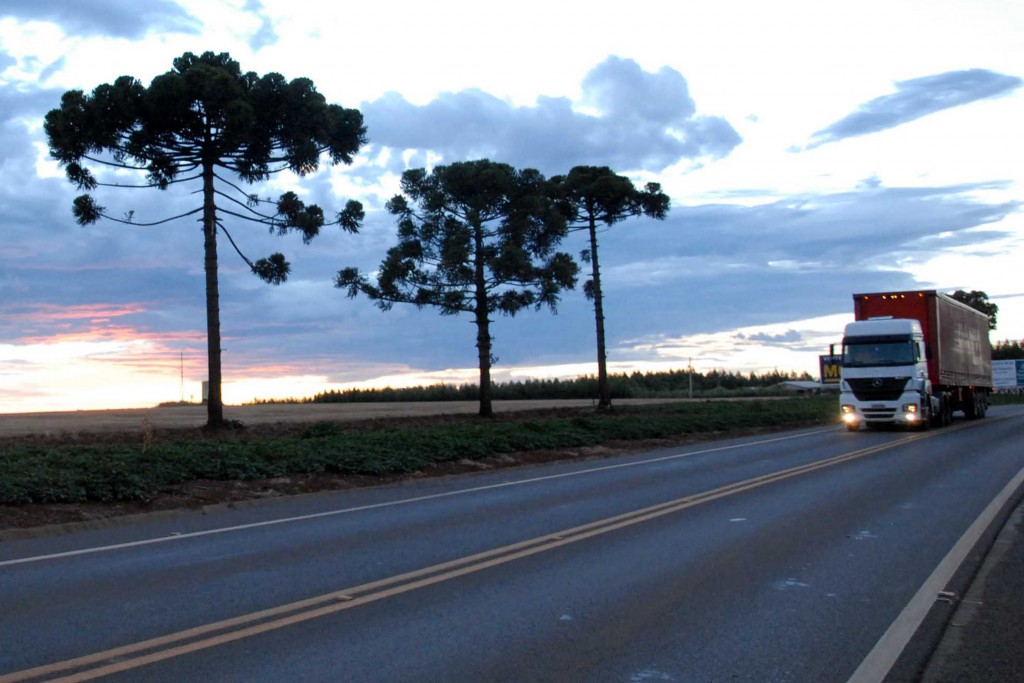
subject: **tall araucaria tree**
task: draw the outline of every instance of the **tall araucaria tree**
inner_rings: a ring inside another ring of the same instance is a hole
[[[551,178],[560,188],[560,196],[571,208],[569,231],[588,231],[589,247],[581,253],[582,261],[591,263],[591,276],[584,286],[585,295],[593,301],[596,324],[599,410],[611,408],[611,396],[607,368],[604,307],[598,249],[598,227],[607,228],[627,218],[643,215],[663,220],[669,210],[670,200],[657,183],[648,183],[643,190],[638,190],[628,178],[617,175],[608,167],[576,166],[567,175]]]
[[[335,285],[347,289],[351,298],[362,292],[386,311],[396,302],[435,307],[444,315],[471,314],[475,322],[479,367],[479,416],[493,415],[490,370],[495,359],[492,355],[491,316],[497,313],[513,316],[525,307],[556,309],[561,290],[574,287],[579,267],[569,255],[555,250],[566,233],[566,211],[553,195],[553,186],[535,169],[518,170],[506,164],[482,160],[438,166],[429,175],[424,168],[404,171],[400,194],[389,201],[386,209],[398,218],[398,244],[387,251],[373,284],[354,267],[340,270]]]
[[[308,78],[287,80],[279,74],[242,73],[239,65],[226,53],[187,54],[174,60],[172,70],[153,79],[148,88],[129,75],[95,88],[90,95],[75,89],[63,94],[60,107],[46,114],[45,127],[51,155],[65,168],[68,180],[89,193],[100,187],[126,187],[122,184],[101,182],[104,174],[86,167],[126,169],[143,173],[141,184],[131,186],[165,190],[177,184],[198,184],[198,206],[185,213],[149,222],[137,221],[134,210],[115,215],[86,193],[74,199],[73,214],[81,226],[103,219],[139,226],[157,225],[188,216],[198,216],[204,237],[209,387],[207,426],[214,428],[225,425],[221,389],[221,341],[219,303],[217,235],[221,231],[254,274],[272,285],[286,281],[291,266],[279,252],[253,262],[243,254],[222,221],[222,217],[260,224],[281,235],[297,230],[307,245],[325,225],[336,224],[348,232],[357,232],[364,214],[361,204],[350,200],[332,223],[325,222],[324,211],[317,205],[307,205],[289,191],[275,201],[244,193],[239,184],[253,185],[286,170],[301,176],[317,171],[325,153],[332,163],[350,164],[367,137],[360,111],[328,103]]]

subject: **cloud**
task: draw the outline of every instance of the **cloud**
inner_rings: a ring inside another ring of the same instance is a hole
[[[785,332],[780,334],[757,333],[749,335],[736,335],[740,338],[752,341],[770,344],[783,344],[799,342],[803,340],[802,334],[794,329],[790,329]]]
[[[1008,93],[1020,87],[1024,80],[983,69],[970,69],[943,73],[895,83],[897,92],[876,98],[862,105],[853,113],[814,134],[806,149],[810,149],[848,138],[883,131],[940,111]]]
[[[623,350],[663,333],[672,336],[722,331],[849,310],[851,292],[911,289],[920,286],[906,270],[907,262],[956,251],[963,244],[979,245],[1008,237],[1008,231],[987,227],[1020,210],[1015,202],[990,203],[975,198],[980,185],[969,184],[928,188],[878,188],[784,199],[758,207],[715,204],[674,207],[665,221],[637,220],[616,227],[601,235],[601,256],[610,342]],[[572,294],[560,310],[556,326],[572,316],[577,338],[593,316],[583,302],[574,302]],[[585,345],[568,337],[543,341],[542,346],[583,349]]]
[[[848,310],[851,291],[909,289],[920,286],[902,267],[914,254],[933,256],[966,244],[978,245],[1006,237],[1006,232],[991,225],[1020,209],[1016,203],[979,200],[991,183],[920,188],[886,188],[874,183],[847,192],[791,197],[758,207],[718,204],[676,205],[664,222],[637,218],[600,235],[610,354],[617,361],[641,357],[661,339],[735,329]],[[307,247],[294,235],[283,238],[239,225],[230,229],[250,257],[281,249],[293,264],[292,279],[278,288],[258,282],[223,241],[220,284],[226,370],[267,363],[270,359],[339,381],[357,378],[369,368],[434,370],[475,366],[473,331],[469,321],[407,306],[381,312],[365,299],[350,300],[330,283],[339,268],[350,265],[372,272],[393,240],[394,221],[382,211],[371,211],[359,236],[327,230]],[[104,223],[82,228],[72,225],[68,209],[74,190],[55,178],[19,210],[26,216],[50,213],[62,229],[44,234],[35,221],[12,228],[10,244],[0,246],[6,277],[20,286],[19,304],[40,313],[56,306],[82,316],[63,329],[38,319],[31,325],[10,316],[24,309],[0,309],[9,319],[0,326],[0,343],[131,325],[144,339],[165,339],[168,345],[201,354],[204,307],[201,234],[189,220],[150,229]],[[594,326],[592,304],[579,292],[566,292],[555,316],[544,311],[495,320],[493,332],[501,367],[579,362],[592,354]],[[127,193],[138,214],[160,216],[173,192]],[[95,304],[100,312],[127,313],[102,324],[91,322]],[[561,246],[574,254],[586,246],[576,234]],[[103,199],[112,206],[123,201],[109,190]],[[416,343],[409,342],[409,329],[416,330]],[[8,252],[19,244],[21,256]]]
[[[266,13],[265,8],[260,0],[247,0],[246,4],[242,11],[250,13],[260,19],[260,27],[249,40],[249,46],[254,51],[258,51],[263,48],[277,43],[279,38],[274,28],[272,21]]]
[[[1016,203],[988,202],[978,199],[987,183],[920,188],[863,187],[845,192],[794,197],[759,206],[712,205],[676,205],[665,221],[638,219],[618,225],[600,235],[609,354],[614,361],[638,361],[673,352],[681,337],[753,327],[745,345],[785,347],[791,351],[820,350],[822,342],[799,329],[763,330],[769,324],[849,311],[851,292],[913,289],[936,284],[918,282],[905,268],[907,260],[957,252],[962,244],[981,245],[1007,237],[1007,231],[988,226],[1020,210]],[[312,334],[302,342],[326,355],[329,348],[364,347],[363,357],[373,363],[400,362],[414,368],[473,367],[473,331],[467,319],[441,317],[434,311],[400,307],[380,313],[366,300],[331,301],[328,292],[311,282],[308,293],[278,289],[269,294],[279,302],[259,306],[287,319],[287,307],[300,301],[317,302],[318,290],[335,319],[333,337]],[[579,291],[564,293],[556,315],[529,312],[512,319],[497,317],[492,329],[499,366],[572,364],[593,356],[594,319],[592,304]],[[383,252],[359,251],[360,257],[345,256],[345,264],[373,270]],[[573,235],[561,247],[574,254],[586,246],[581,235]],[[312,325],[325,314],[309,309],[304,324]],[[411,345],[399,330],[416,329],[417,342]],[[379,227],[393,234],[394,228],[386,223]]]
[[[25,118],[38,119],[50,108],[59,106],[61,96],[64,91],[56,89],[40,89],[33,87],[20,87],[10,84],[0,84],[0,122],[7,122],[14,119]],[[21,138],[26,137],[22,131]]]
[[[448,161],[488,157],[522,166],[535,167],[547,173],[562,173],[576,165],[608,165],[620,172],[632,170],[660,171],[683,160],[726,157],[742,140],[725,118],[698,115],[683,75],[667,66],[655,73],[645,72],[632,60],[611,57],[591,70],[583,82],[582,104],[598,113],[576,111],[571,100],[563,97],[540,97],[534,107],[519,107],[477,89],[443,94],[422,107],[411,103],[395,92],[362,106],[372,143],[397,150],[428,150],[442,155]]]
[[[94,35],[130,39],[142,38],[150,32],[199,34],[200,24],[176,3],[170,0],[90,0],[84,3],[80,0],[5,0],[0,7],[0,17],[12,17],[22,20],[35,20],[51,22],[60,26],[68,33],[82,35]]]
[[[237,377],[251,370],[345,381],[416,371],[455,377],[446,370],[476,367],[472,321],[406,306],[382,312],[364,298],[350,300],[330,282],[339,268],[350,265],[372,272],[394,239],[395,224],[376,198],[391,196],[401,170],[441,157],[447,161],[484,156],[559,174],[578,164],[606,164],[621,172],[662,170],[684,161],[728,156],[741,140],[726,119],[701,116],[682,75],[670,68],[647,73],[632,61],[612,57],[598,65],[583,79],[580,98],[542,97],[532,106],[516,106],[478,89],[447,93],[419,107],[392,93],[363,106],[373,146],[352,166],[253,189],[262,196],[275,195],[290,183],[331,214],[354,189],[369,211],[359,236],[327,229],[308,247],[294,234],[283,238],[228,218],[225,225],[250,259],[281,250],[293,264],[291,281],[275,288],[253,277],[225,240],[221,240],[220,281],[225,374]],[[1004,182],[925,187],[887,187],[874,175],[847,192],[790,195],[762,205],[677,202],[665,222],[637,218],[600,234],[611,362],[678,358],[679,339],[700,333],[720,333],[727,343],[795,350],[821,344],[802,327],[768,325],[850,310],[850,292],[921,287],[906,270],[907,260],[955,252],[960,246],[984,247],[1008,236],[999,221],[1020,210],[1016,202],[991,200],[1013,188]],[[175,363],[184,352],[191,377],[204,377],[205,335],[202,235],[192,219],[152,228],[104,223],[76,227],[69,209],[76,190],[44,162],[46,145],[38,123],[47,110],[58,106],[61,93],[27,82],[0,86],[0,140],[6,151],[0,163],[0,262],[0,343],[49,353],[67,345],[102,344],[102,365],[137,363],[170,374],[172,394],[178,390]],[[497,369],[578,364],[594,357],[593,305],[579,292],[565,292],[556,316],[545,311],[494,320]],[[132,209],[138,222],[175,215],[195,205],[189,188],[139,192],[102,188],[96,198],[118,215]],[[573,254],[584,248],[583,235],[572,235],[562,247]],[[22,359],[12,359],[9,373],[16,377]],[[736,329],[745,329],[746,340],[731,340]],[[744,188],[729,188],[729,196],[744,196]]]

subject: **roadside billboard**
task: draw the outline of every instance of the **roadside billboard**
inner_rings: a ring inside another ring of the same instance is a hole
[[[843,355],[819,355],[820,379],[821,383],[826,385],[831,384],[839,384],[841,380],[841,370]]]
[[[1024,360],[996,360],[992,361],[992,366],[993,386],[996,388],[1011,388],[1024,386]]]

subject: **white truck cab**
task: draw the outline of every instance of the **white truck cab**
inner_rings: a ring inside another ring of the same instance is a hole
[[[927,429],[933,417],[941,412],[939,402],[933,395],[928,373],[928,355],[920,322],[916,320],[886,318],[851,322],[844,330],[842,379],[840,402],[842,419],[849,430],[858,430],[861,425],[884,424],[901,424],[913,428]]]

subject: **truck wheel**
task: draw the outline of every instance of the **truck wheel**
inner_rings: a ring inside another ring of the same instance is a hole
[[[972,391],[968,398],[964,401],[963,409],[966,419],[971,420],[978,419],[978,402],[977,397]]]

